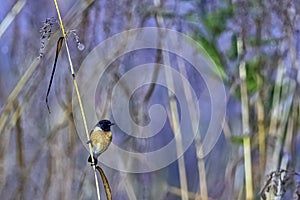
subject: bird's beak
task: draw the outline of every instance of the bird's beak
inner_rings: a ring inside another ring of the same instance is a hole
[[[110,126],[115,125],[115,123],[111,123]]]

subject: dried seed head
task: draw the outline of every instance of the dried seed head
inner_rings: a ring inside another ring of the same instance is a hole
[[[53,17],[51,18],[45,18],[47,19],[43,22],[43,26],[39,29],[41,30],[39,31],[41,35],[40,37],[40,41],[41,45],[40,46],[40,51],[39,56],[41,59],[44,55],[44,50],[48,41],[55,30],[57,30],[59,26],[58,23],[58,21]]]
[[[293,190],[294,199],[297,199],[299,196],[299,188],[300,183],[299,178],[300,178],[298,173],[292,170],[285,170],[281,169],[281,170],[274,171],[267,175],[267,179],[265,184],[261,192],[261,195],[262,199],[266,199],[266,193],[270,193],[275,196],[279,197],[283,197],[287,190]]]
[[[77,48],[81,51],[83,51],[85,47],[84,45],[79,42],[77,45]]]
[[[81,51],[84,50],[85,46],[80,42],[80,39],[76,31],[77,30],[71,30],[69,31],[68,31],[67,35],[69,35],[69,33],[72,34],[77,44],[77,48]]]

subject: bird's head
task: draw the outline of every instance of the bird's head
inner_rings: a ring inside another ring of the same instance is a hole
[[[97,125],[99,127],[104,131],[110,131],[110,127],[115,124],[108,120],[100,120]]]

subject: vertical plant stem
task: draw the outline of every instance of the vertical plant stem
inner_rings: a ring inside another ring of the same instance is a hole
[[[9,121],[9,116],[8,116],[12,110],[12,106],[16,100],[20,93],[24,88],[32,76],[34,72],[36,72],[41,61],[39,57],[38,57],[33,60],[33,62],[28,66],[27,66],[23,68],[27,69],[23,74],[23,75],[17,83],[7,99],[5,104],[0,115],[0,135],[5,132],[3,130],[7,121]],[[77,5],[75,4],[73,8],[68,12],[67,16],[69,16],[69,18],[75,18],[81,14],[74,15],[75,11],[75,10],[82,9],[80,10],[84,10],[94,1],[89,1],[82,4]],[[20,13],[18,9],[14,9],[17,7],[24,6],[24,5],[20,3],[26,3],[26,1],[19,0],[12,9],[11,13],[12,12],[18,12],[14,14]],[[1,24],[4,24],[4,19],[1,23],[0,28],[0,37],[2,36],[1,34],[5,31],[7,27]],[[75,27],[77,23],[75,23],[76,21],[71,25]],[[7,15],[7,17],[11,17],[11,15]]]
[[[25,183],[24,185],[25,180],[24,165],[24,156],[23,133],[23,129],[21,123],[21,117],[17,119],[16,124],[16,144],[17,160],[18,166],[20,170],[19,179],[19,186],[18,190],[19,196],[21,199],[24,198],[25,188]],[[19,112],[20,112],[19,106],[20,107],[21,107],[17,101],[15,104],[16,111]]]
[[[287,27],[288,42],[289,42],[290,50],[289,54],[291,59],[292,64],[292,68],[297,72],[296,80],[289,78],[288,79],[289,84],[291,89],[290,93],[288,93],[288,95],[292,95],[292,100],[291,111],[287,112],[290,114],[286,117],[288,118],[286,134],[285,141],[283,148],[284,152],[283,157],[280,165],[282,170],[283,169],[287,169],[288,163],[290,159],[290,157],[292,153],[292,148],[293,132],[296,130],[298,114],[297,109],[299,101],[299,95],[297,92],[299,88],[300,80],[299,60],[297,54],[297,45],[296,45],[293,32],[294,32],[293,27]]]
[[[297,114],[297,110],[292,110],[292,117],[291,117],[288,119],[288,123],[287,128],[285,141],[283,151],[283,155],[280,166],[280,169],[287,169],[289,159],[290,159],[291,154],[292,150],[291,148],[292,146],[293,132],[295,124],[294,119],[296,118],[294,118]]]
[[[202,148],[200,132],[198,132],[196,137],[195,140],[195,144],[197,157],[198,163],[197,161],[198,166],[199,182],[199,190],[200,194],[197,196],[196,200],[202,199],[203,200],[207,200],[208,198],[206,175],[205,163],[204,162]],[[188,88],[186,84],[184,84],[183,83],[185,96],[188,104],[189,113],[193,113],[192,109],[193,109],[188,102],[192,100],[192,96],[189,86]],[[180,73],[184,76],[187,77],[187,75],[184,63],[182,59],[177,57],[177,61]],[[200,122],[195,121],[190,115],[191,121],[191,127],[193,124],[197,124]]]
[[[272,170],[273,171],[277,169],[277,162],[276,164],[272,157],[274,149],[274,141],[277,134],[277,126],[279,119],[279,108],[280,96],[283,78],[283,74],[284,70],[283,68],[281,59],[279,59],[275,84],[273,95],[271,119],[269,127],[267,147],[266,150],[266,165],[265,174],[269,174]]]
[[[257,94],[258,94],[256,104],[256,111],[257,117],[258,133],[259,153],[259,172],[262,178],[264,176],[265,158],[265,138],[264,115],[264,107],[262,99],[262,90],[258,89]],[[262,44],[262,20],[264,15],[263,11],[260,16],[255,19],[256,31],[256,42],[260,47]],[[260,76],[258,71],[256,75],[256,80],[257,88],[264,88],[259,86],[263,86],[263,80]],[[263,58],[264,57],[260,56],[258,58],[258,62],[257,66],[262,66],[263,64]],[[259,3],[259,7],[263,8],[263,7],[262,3]]]
[[[69,64],[73,79],[73,82],[77,96],[80,108],[82,118],[86,134],[87,138],[87,142],[88,141],[90,140],[87,125],[86,119],[82,103],[80,94],[75,76],[74,70],[70,54],[68,46],[68,42],[67,37],[62,20],[60,13],[59,8],[57,1],[58,0],[54,0],[54,2],[56,10],[59,20],[61,29],[63,36],[65,39],[65,44],[67,52]],[[100,200],[100,193],[97,175],[95,165],[93,165],[94,174],[96,187],[97,194],[98,200]],[[89,143],[89,149],[92,160],[93,163],[94,161],[91,143]]]
[[[242,58],[240,62],[239,69],[239,73],[241,82],[240,87],[241,92],[242,110],[242,123],[243,135],[244,157],[245,176],[246,186],[246,199],[248,200],[253,199],[253,195],[252,176],[251,155],[251,145],[250,138],[249,115],[247,87],[246,80],[246,68],[244,59]],[[237,42],[238,50],[238,54],[241,56],[243,53],[243,42],[241,37],[239,37]]]
[[[262,92],[258,91],[258,97],[256,103],[256,108],[258,128],[259,152],[259,158],[260,172],[262,173],[264,172],[265,162],[265,155],[266,151],[265,144],[265,136],[264,117],[264,107],[262,101],[261,93]],[[259,81],[259,77],[257,75],[257,85],[260,85]],[[264,175],[262,174],[261,174],[262,176]]]
[[[174,92],[174,84],[172,75],[169,70],[165,70],[166,82],[168,86],[168,94],[170,101],[169,100],[170,110],[170,120],[174,135],[174,136],[176,143],[176,147],[177,155],[179,156],[178,160],[179,172],[181,191],[181,199],[184,200],[188,200],[188,190],[186,174],[183,152],[181,141],[182,141],[181,132],[179,124],[178,113],[179,115],[177,106],[176,101],[171,91],[172,89]],[[167,66],[170,66],[169,60],[169,56],[167,52],[164,52],[163,54],[164,60],[163,58],[164,62]],[[178,155],[183,155],[181,156]]]
[[[281,152],[283,145],[284,140],[284,136],[286,133],[285,129],[286,129],[288,122],[289,117],[290,119],[290,114],[292,106],[292,101],[294,93],[295,85],[290,82],[289,80],[285,79],[284,81],[284,85],[282,89],[280,99],[282,99],[279,105],[280,111],[279,118],[280,120],[278,124],[277,131],[275,136],[276,140],[275,142],[275,146],[273,150],[272,161],[273,161],[275,166],[272,166],[277,168],[282,161],[282,157]]]
[[[136,197],[134,189],[132,184],[131,181],[130,181],[128,176],[126,176],[123,181],[124,181],[125,184],[124,185],[125,189],[127,193],[128,198],[131,200],[137,200],[137,197]]]
[[[181,199],[184,200],[188,200],[188,188],[187,181],[186,172],[183,153],[181,133],[178,116],[179,116],[176,101],[171,91],[175,91],[174,84],[174,82],[171,71],[166,69],[165,71],[166,83],[168,87],[168,92],[170,111],[170,122],[173,130],[175,142],[176,142],[176,149],[178,157],[179,175],[181,191]],[[171,66],[170,64],[170,60],[168,52],[162,52],[163,56],[163,63],[167,65],[167,66]],[[161,15],[157,14],[156,19],[159,26],[160,27],[164,28],[165,27],[163,18]],[[154,1],[154,5],[158,7],[162,5],[161,4],[160,0],[156,1]],[[164,48],[167,44],[162,43],[162,44]],[[162,35],[162,41],[163,39],[163,32],[159,33]]]

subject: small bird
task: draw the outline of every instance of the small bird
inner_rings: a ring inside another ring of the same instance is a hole
[[[108,120],[100,120],[93,129],[90,134],[90,139],[87,143],[87,144],[91,143],[92,147],[92,150],[94,159],[94,163],[92,163],[92,160],[91,156],[89,156],[88,160],[91,164],[96,166],[98,161],[97,159],[99,155],[103,153],[108,147],[110,144],[112,140],[112,134],[110,129],[113,124],[114,126],[114,123],[113,123]]]

